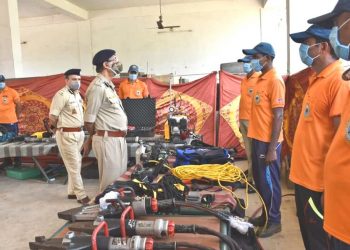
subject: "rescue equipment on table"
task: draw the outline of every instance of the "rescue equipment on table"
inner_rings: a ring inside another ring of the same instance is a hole
[[[34,242],[30,242],[29,246],[31,250],[55,250],[59,249],[66,250],[137,250],[146,250],[187,249],[210,250],[215,250],[212,248],[206,247],[198,244],[186,242],[155,242],[151,237],[132,236],[131,238],[109,237],[108,228],[106,223],[101,223],[99,228],[98,226],[91,237],[90,235],[78,236],[73,232],[68,232],[64,238],[59,238],[47,239],[43,236],[36,237]],[[104,236],[97,233],[104,227]],[[233,250],[240,248],[229,248]]]
[[[158,239],[168,239],[173,237],[177,234],[197,234],[217,236],[221,240],[229,245],[231,249],[235,247],[235,243],[233,239],[228,236],[221,233],[205,227],[197,225],[183,225],[175,224],[173,221],[160,218],[148,221],[138,220],[109,219],[105,219],[102,217],[97,217],[95,221],[81,222],[76,222],[69,225],[69,230],[76,232],[80,232],[90,234],[92,234],[95,229],[101,222],[105,221],[108,225],[109,235],[113,237],[131,237],[137,235],[143,237],[150,237]]]
[[[175,95],[171,102],[169,108],[169,113],[166,121],[164,125],[164,138],[166,141],[170,141],[174,143],[181,143],[186,140],[189,136],[190,131],[189,130],[188,126],[189,122],[188,118],[185,113],[181,113],[181,97],[182,96],[178,95],[180,98],[180,103],[178,107],[177,106],[176,101],[176,97]],[[172,95],[171,83],[169,86],[170,95]]]
[[[185,147],[180,147],[176,149],[176,159],[175,166],[186,165],[212,164],[224,164],[228,162],[233,161],[231,158],[229,153],[227,149],[215,147],[203,147],[183,146]]]
[[[26,137],[25,140],[27,142],[35,142],[43,140],[45,138],[51,138],[53,134],[51,131],[52,131],[53,127],[50,128],[49,122],[49,118],[44,118],[43,121],[44,126],[46,130],[47,131],[41,131],[33,133],[30,137]]]
[[[71,221],[76,222],[70,225],[70,230],[81,232],[90,233],[96,226],[100,226],[102,222],[105,222],[112,227],[106,230],[114,236],[132,236],[136,234],[142,236],[150,236],[158,238],[162,238],[173,235],[175,233],[190,233],[211,234],[218,237],[231,247],[227,249],[260,249],[255,247],[256,239],[253,226],[249,223],[225,210],[216,210],[196,204],[190,202],[178,201],[174,199],[159,201],[158,202],[154,199],[146,198],[141,198],[130,203],[130,206],[125,203],[118,205],[120,203],[111,204],[107,209],[103,209],[98,205],[77,208],[73,213],[72,210],[58,213],[60,219],[64,213],[71,216]],[[172,222],[161,219],[146,222],[138,221],[133,221],[134,217],[149,215],[161,212],[170,212],[172,209],[182,207],[193,208],[207,213],[216,217],[231,228],[232,240],[220,234],[202,227],[194,229],[193,225],[177,225]],[[111,207],[115,208],[119,208],[118,213],[109,214],[105,211],[110,211]],[[125,220],[126,210],[131,213],[129,221]],[[82,224],[77,222],[82,220]],[[236,247],[245,245],[246,247]]]
[[[128,119],[128,128],[127,137],[133,137],[137,136],[148,137],[153,137],[155,133],[156,119],[156,99],[152,98],[132,99],[126,98],[128,99],[121,99],[123,107]]]

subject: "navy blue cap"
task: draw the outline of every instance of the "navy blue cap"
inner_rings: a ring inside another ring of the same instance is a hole
[[[252,55],[246,55],[246,56],[238,60],[237,62],[249,63],[252,59]]]
[[[139,69],[137,65],[131,65],[129,68],[128,72],[130,73],[131,72],[138,73],[139,71]]]
[[[4,82],[5,80],[5,79],[4,75],[0,75],[0,82]]]
[[[246,55],[254,55],[259,53],[264,55],[268,55],[274,58],[275,56],[275,52],[271,44],[265,42],[261,42],[252,49],[243,49],[242,52]]]
[[[290,34],[291,39],[295,42],[298,43],[302,43],[307,39],[311,37],[325,39],[325,40],[329,40],[329,35],[331,31],[331,29],[325,28],[318,25],[311,25],[306,31],[295,33]]]
[[[109,60],[112,56],[116,54],[116,51],[111,49],[105,49],[96,53],[94,57],[93,56],[92,64],[96,66],[96,65],[100,65]]]
[[[326,14],[313,18],[308,20],[308,23],[313,24],[317,24],[324,27],[331,28],[333,25],[333,19],[340,14],[344,12],[350,12],[350,1],[348,0],[339,0],[336,5],[334,9],[330,12]]]
[[[70,75],[80,75],[80,73],[81,69],[71,69],[67,70],[64,74],[66,77]]]

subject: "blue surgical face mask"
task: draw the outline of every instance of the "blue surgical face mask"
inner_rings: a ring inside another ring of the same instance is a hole
[[[6,85],[5,82],[0,82],[0,90],[4,89]]]
[[[78,90],[79,89],[81,84],[80,81],[71,81],[69,85],[69,88],[72,90]]]
[[[252,67],[256,72],[260,72],[262,70],[265,65],[266,64],[262,65],[261,64],[260,59],[252,59],[251,62]]]
[[[349,56],[350,50],[350,44],[346,45],[340,43],[339,36],[339,31],[346,23],[350,21],[350,19],[349,17],[339,28],[338,26],[334,26],[331,31],[329,37],[330,42],[334,50],[336,55],[341,58],[345,60],[350,60],[350,54]]]
[[[253,70],[252,65],[251,63],[244,63],[243,66],[243,71],[247,74],[251,72]]]
[[[129,80],[134,81],[137,79],[137,74],[131,74],[130,72],[129,76]]]
[[[302,43],[300,46],[299,51],[300,58],[303,63],[310,67],[313,64],[314,60],[320,56],[320,54],[312,58],[308,53],[309,49],[314,46],[319,44],[321,43],[314,44],[310,46]]]

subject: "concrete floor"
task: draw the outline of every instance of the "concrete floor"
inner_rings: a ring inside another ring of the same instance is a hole
[[[28,244],[29,241],[34,241],[35,236],[44,235],[48,238],[66,222],[57,218],[57,212],[76,207],[79,205],[76,201],[66,199],[66,186],[63,184],[64,178],[58,179],[52,184],[48,184],[40,180],[28,180],[22,181],[8,178],[3,171],[0,174],[0,214],[2,229],[0,236],[0,240],[1,244],[0,249],[20,250],[29,249]],[[287,196],[282,199],[282,232],[266,239],[259,239],[265,250],[304,250],[295,213],[294,196]],[[246,214],[250,215],[261,205],[256,194],[249,194],[249,205]],[[98,189],[98,180],[84,180],[87,193],[91,198],[95,195]],[[283,187],[282,194],[293,193],[293,190]],[[246,167],[246,161],[236,163],[245,170]],[[241,198],[244,193],[240,189],[237,194]]]

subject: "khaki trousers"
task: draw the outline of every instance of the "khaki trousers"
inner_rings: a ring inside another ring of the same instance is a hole
[[[248,174],[247,178],[249,182],[254,183],[253,178],[252,159],[252,139],[247,137],[248,131],[249,121],[247,120],[240,120],[240,128],[239,128],[242,135],[245,147],[246,155],[247,155],[248,167]]]
[[[82,158],[81,153],[82,146],[84,142],[84,136],[85,136],[83,131],[79,132],[63,132],[57,129],[56,134],[56,139],[59,150],[68,174],[68,195],[76,195],[79,201],[87,196],[85,192],[81,175],[81,168]]]
[[[99,176],[100,186],[100,193],[109,185],[116,181],[118,177],[122,175],[127,169],[127,162],[128,158],[127,153],[127,146],[125,138],[121,137],[116,137],[100,136],[94,135],[92,141],[92,148],[95,155],[98,161]]]

